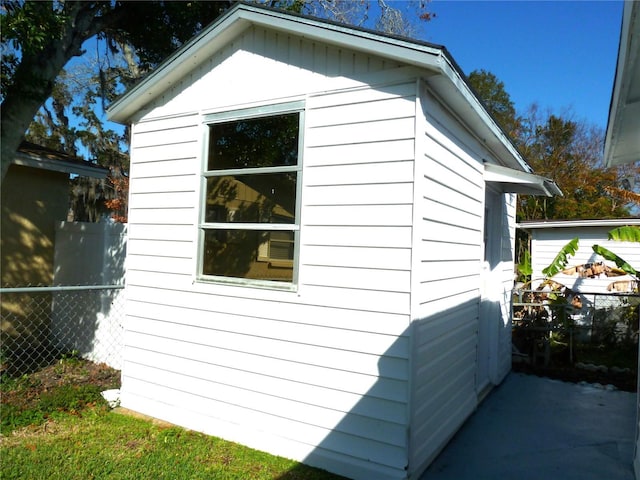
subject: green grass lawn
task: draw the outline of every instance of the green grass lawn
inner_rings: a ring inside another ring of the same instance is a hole
[[[0,478],[25,480],[152,479],[207,479],[337,480],[343,478],[284,458],[274,456],[210,436],[110,410],[99,391],[119,387],[119,372],[75,358],[65,358],[56,364],[29,375],[13,378],[3,375],[0,379]]]
[[[2,438],[0,446],[1,465],[0,476],[3,480],[14,479],[136,479],[294,479],[325,480],[342,478],[292,461],[259,452],[240,445],[176,427],[159,425],[146,420],[111,412],[105,406],[94,406],[73,414],[59,415],[56,420],[16,430]]]

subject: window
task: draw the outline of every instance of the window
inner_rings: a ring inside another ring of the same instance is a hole
[[[206,163],[203,175],[204,189],[200,228],[200,278],[217,278],[240,282],[265,283],[293,283],[295,279],[294,271],[299,225],[299,193],[301,165],[299,160],[301,120],[300,104],[268,107],[266,112],[253,110],[224,114],[215,114],[208,117],[208,142]]]

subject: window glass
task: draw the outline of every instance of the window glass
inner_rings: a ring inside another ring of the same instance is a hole
[[[210,124],[208,128],[209,136],[209,150],[204,175],[205,194],[200,227],[202,231],[200,274],[206,276],[278,282],[294,282],[294,262],[299,221],[296,216],[299,173],[298,148],[300,113],[288,113],[264,117],[242,119]]]
[[[218,123],[210,126],[208,170],[233,169],[297,165],[298,156],[298,113],[259,118],[238,120],[230,122]]]
[[[297,172],[285,172],[285,173],[257,174],[208,177],[206,185],[207,192],[205,210],[205,222],[210,223],[222,222],[251,223],[295,223],[296,189]]]
[[[246,230],[215,229],[205,231],[203,259],[203,274],[207,275],[288,282],[293,281],[293,245],[294,231]]]

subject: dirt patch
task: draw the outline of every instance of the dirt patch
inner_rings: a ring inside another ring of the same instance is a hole
[[[104,364],[97,364],[86,360],[73,358],[60,361],[53,365],[44,368],[34,373],[15,379],[3,379],[1,404],[10,404],[20,408],[29,408],[36,404],[43,393],[64,385],[72,385],[76,386],[91,385],[98,386],[102,391],[120,387],[120,372]]]

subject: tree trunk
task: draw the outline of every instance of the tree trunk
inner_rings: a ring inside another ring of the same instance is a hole
[[[83,53],[81,49],[82,44],[102,29],[107,22],[114,19],[111,15],[96,16],[93,3],[77,1],[69,1],[64,4],[66,19],[60,37],[51,39],[40,51],[29,54],[24,53],[13,78],[12,84],[6,91],[0,114],[0,145],[1,181],[3,181],[20,145],[25,133],[38,110],[51,95],[56,77],[70,59]]]

